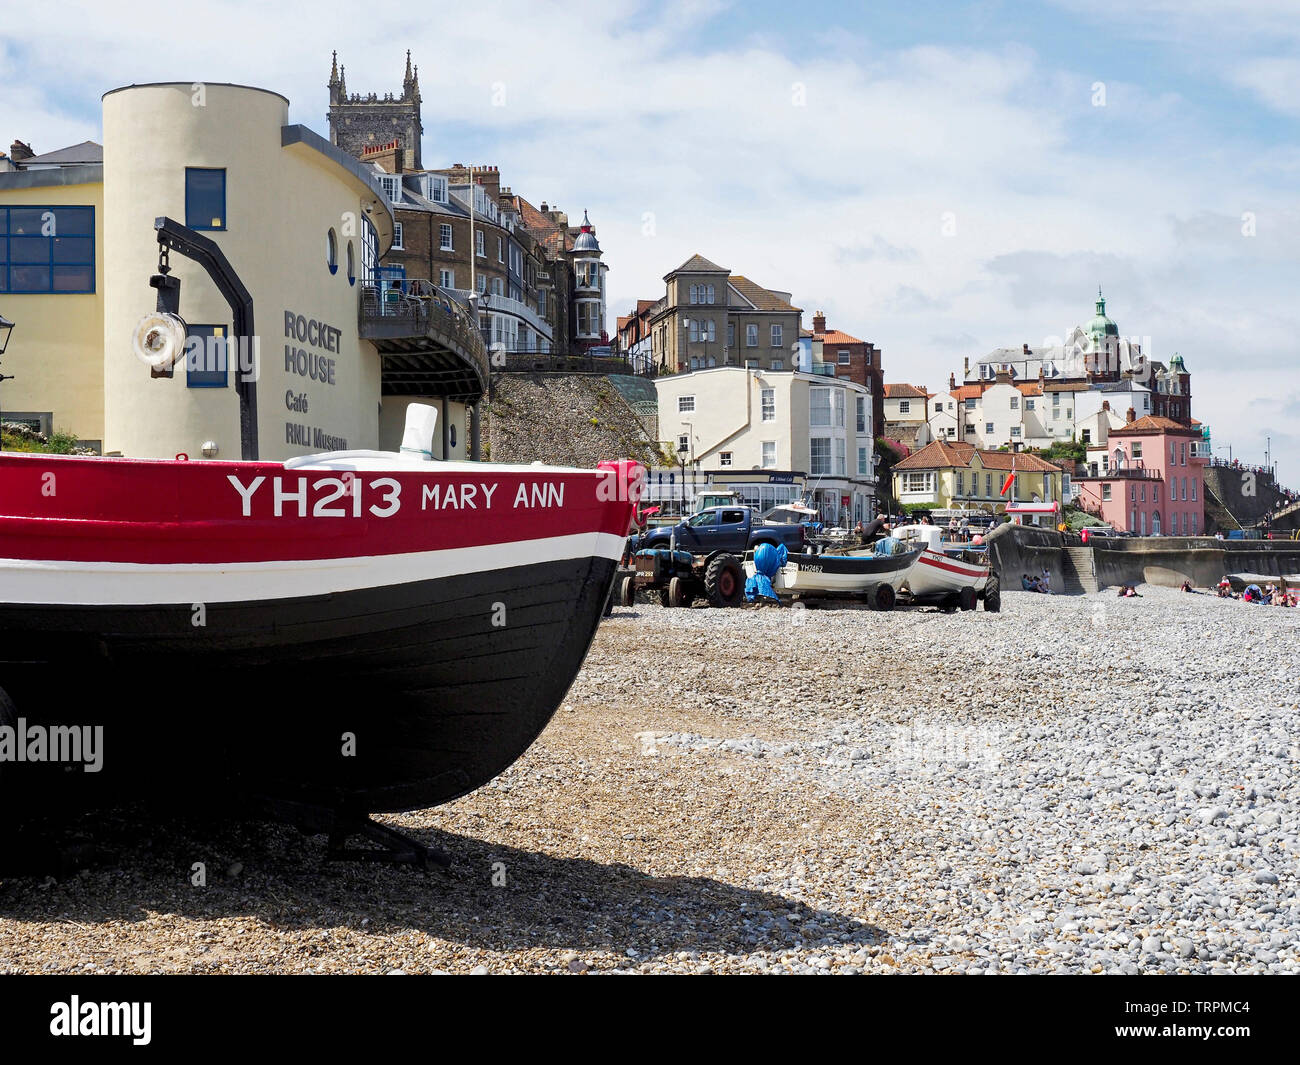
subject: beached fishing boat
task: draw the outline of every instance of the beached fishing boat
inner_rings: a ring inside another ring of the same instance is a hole
[[[773,588],[778,595],[799,598],[851,597],[864,600],[877,609],[888,610],[893,608],[897,595],[920,553],[919,548],[909,550],[898,544],[898,551],[873,553],[866,549],[856,554],[823,553],[819,554],[799,553],[791,555],[772,580]],[[745,562],[747,576],[753,576],[756,571],[752,556]]]
[[[986,553],[966,549],[961,545],[944,545],[940,528],[932,525],[910,525],[896,528],[893,533],[902,543],[919,552],[903,583],[906,594],[912,602],[967,610],[974,609],[980,599],[984,599],[986,611],[1000,610],[1000,588],[996,577],[992,575]]]
[[[426,460],[418,455],[343,451],[278,462],[163,461],[0,454],[0,690],[0,715],[104,726],[103,783],[152,788],[173,775],[195,789],[211,781],[278,800],[365,812],[404,810],[447,802],[485,783],[516,760],[544,728],[569,688],[594,637],[642,486],[644,470],[633,462],[604,463],[598,470]]]

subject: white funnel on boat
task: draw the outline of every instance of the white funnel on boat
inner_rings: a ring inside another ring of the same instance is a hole
[[[405,429],[399,452],[406,454],[417,455],[429,461],[433,458],[432,449],[433,438],[438,416],[438,410],[429,404],[412,403],[406,409]]]

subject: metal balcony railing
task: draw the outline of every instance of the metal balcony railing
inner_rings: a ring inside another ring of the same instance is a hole
[[[473,313],[451,292],[422,279],[405,279],[398,281],[385,280],[361,285],[359,296],[359,333],[362,338],[375,341],[385,355],[399,348],[405,354],[418,355],[422,349],[447,353],[459,359],[485,386],[488,378],[488,353]]]

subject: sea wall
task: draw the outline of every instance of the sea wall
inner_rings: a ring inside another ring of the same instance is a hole
[[[986,538],[991,564],[1006,589],[1019,589],[1021,575],[1040,576],[1044,568],[1049,572],[1051,588],[1059,591],[1065,585],[1061,559],[1063,544],[1062,535],[1054,530],[1007,524],[994,529]]]
[[[1162,537],[1158,538],[1114,538],[1094,548],[1094,566],[1099,584],[1150,583],[1177,587],[1185,579],[1200,587],[1215,585],[1226,573],[1250,572],[1271,576],[1300,573],[1300,541],[1222,541],[1206,537]]]
[[[1177,587],[1186,579],[1198,587],[1212,587],[1227,573],[1255,573],[1272,577],[1300,573],[1300,541],[1222,541],[1209,537],[1095,538],[1090,542],[1096,579],[1101,587],[1143,583]],[[992,564],[1007,588],[1016,588],[1022,573],[1039,574],[1045,567],[1051,575],[1053,589],[1063,588],[1061,561],[1064,540],[1058,532],[1025,526],[1005,525],[993,531],[986,540]]]

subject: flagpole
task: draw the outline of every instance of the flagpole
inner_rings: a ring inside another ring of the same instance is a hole
[[[474,166],[470,165],[468,169],[469,177],[469,216],[470,220],[469,235],[470,269],[471,273],[470,282],[471,299],[477,315],[476,261],[477,257],[475,231],[475,201]]]

